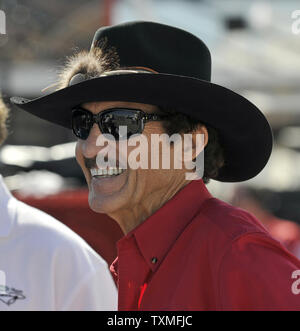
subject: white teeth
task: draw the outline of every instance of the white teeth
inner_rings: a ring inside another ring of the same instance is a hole
[[[97,175],[97,169],[91,169],[91,175],[93,176]]]
[[[92,176],[107,176],[118,175],[122,173],[125,169],[118,168],[114,168],[102,169],[94,168],[90,170]]]

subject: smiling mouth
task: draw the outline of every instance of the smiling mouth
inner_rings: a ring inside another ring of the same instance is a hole
[[[104,169],[94,168],[90,169],[91,176],[97,178],[107,178],[114,177],[118,176],[124,172],[125,172],[126,169],[119,168],[113,167],[115,168],[108,168]]]

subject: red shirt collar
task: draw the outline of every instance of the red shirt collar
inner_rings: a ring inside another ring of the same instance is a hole
[[[200,209],[204,202],[212,197],[202,180],[194,180],[185,186],[152,215],[125,236],[119,240],[117,244],[119,252],[126,248],[130,239],[133,235],[140,251],[152,271],[156,270],[174,243]],[[118,257],[113,263],[110,270],[117,275],[118,269]],[[157,259],[157,262],[153,263],[153,259]]]

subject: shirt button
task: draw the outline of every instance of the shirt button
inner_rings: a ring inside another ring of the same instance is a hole
[[[156,264],[158,260],[156,257],[153,257],[151,261],[153,263],[151,264]]]

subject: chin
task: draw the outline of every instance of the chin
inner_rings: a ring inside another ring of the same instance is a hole
[[[119,197],[109,196],[99,196],[90,191],[89,196],[89,200],[88,198],[90,208],[95,212],[98,213],[109,214],[107,215],[112,214],[118,210],[120,210],[123,204],[119,202],[121,200],[117,198]]]
[[[94,194],[90,192],[89,197],[89,205],[91,209],[95,212],[100,213],[107,213],[109,212],[111,208],[109,208],[111,205],[112,204],[108,202],[110,201],[106,201],[104,200],[109,200],[111,199],[106,199],[100,198],[102,199],[97,198]]]
[[[91,209],[95,212],[99,213],[112,214],[121,209],[130,201],[129,196],[131,196],[129,188],[128,181],[127,170],[123,174],[110,178],[92,178],[89,183],[89,204]]]

